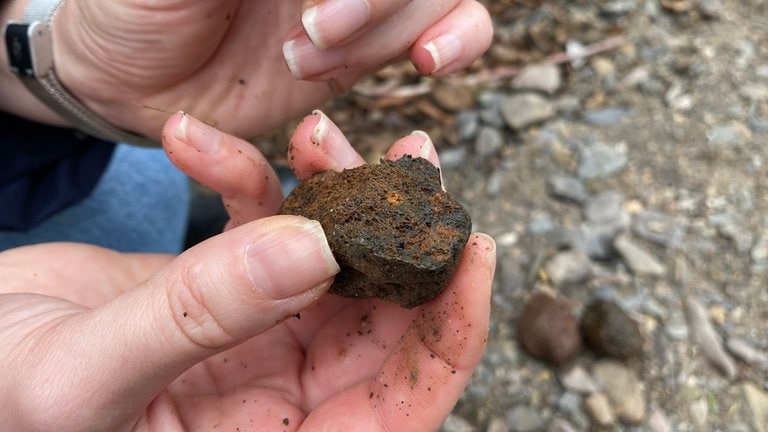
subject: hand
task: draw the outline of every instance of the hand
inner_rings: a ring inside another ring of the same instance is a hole
[[[403,0],[286,0],[151,2],[120,1],[64,1],[52,24],[57,72],[63,84],[90,108],[115,125],[157,139],[169,112],[183,110],[229,133],[248,138],[273,129],[329,99],[335,91],[346,89],[361,77],[389,63],[409,57],[423,74],[443,75],[470,64],[489,47],[493,30],[488,13],[476,0],[409,1]],[[19,18],[24,1],[12,1],[8,18]]]
[[[50,243],[0,252],[0,347],[0,423],[10,430],[278,430],[436,430],[455,403],[482,355],[488,328],[490,290],[495,258],[494,241],[482,234],[472,235],[452,282],[440,296],[412,311],[378,300],[352,300],[325,294],[337,268],[317,223],[296,216],[267,216],[280,200],[274,175],[255,148],[185,115],[174,115],[165,127],[165,147],[172,160],[196,178],[224,193],[233,217],[231,229],[177,256],[122,254],[87,245]],[[318,113],[301,122],[290,144],[296,171],[303,177],[319,169],[346,167],[363,163],[334,125]],[[407,153],[437,161],[433,146],[423,134],[412,134],[395,143],[388,158]]]

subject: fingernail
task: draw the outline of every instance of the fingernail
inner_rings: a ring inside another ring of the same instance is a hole
[[[174,137],[178,140],[190,146],[203,153],[210,154],[214,154],[219,150],[222,133],[216,129],[198,120],[181,111],[181,119],[174,132]]]
[[[302,23],[309,37],[317,48],[325,49],[344,39],[360,28],[370,19],[370,6],[367,0],[327,0],[304,11],[302,15]]]
[[[334,170],[338,171],[358,165],[357,154],[353,148],[346,144],[346,140],[342,133],[322,111],[314,109],[313,114],[318,115],[320,118],[312,132],[312,143],[322,147],[323,151],[336,163]]]
[[[246,261],[248,274],[255,288],[271,299],[283,299],[295,296],[316,287],[332,278],[340,269],[334,258],[319,222],[297,217],[287,221],[271,232],[267,232],[246,249]]]
[[[337,68],[342,66],[346,59],[346,51],[342,49],[334,48],[324,50],[318,49],[306,35],[302,35],[283,44],[283,55],[286,63],[292,75],[298,79],[306,79]]]
[[[433,61],[433,67],[430,73],[434,73],[439,71],[444,67],[459,58],[463,49],[463,45],[460,38],[453,34],[449,33],[442,35],[423,45],[423,47],[430,55]]]
[[[415,136],[423,139],[424,141],[419,148],[418,157],[434,162],[436,152],[432,140],[426,132],[420,130],[416,130],[411,133],[412,136]]]

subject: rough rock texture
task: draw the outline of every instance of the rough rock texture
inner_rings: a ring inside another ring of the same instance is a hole
[[[367,165],[337,173],[330,171],[320,173],[300,183],[286,199],[278,213],[302,215],[320,222],[341,269],[330,290],[343,296],[358,298],[380,298],[398,303],[403,307],[412,308],[431,299],[441,292],[451,277],[471,231],[471,220],[465,209],[441,189],[439,170],[425,159],[406,157],[395,161],[383,161],[377,165]]]

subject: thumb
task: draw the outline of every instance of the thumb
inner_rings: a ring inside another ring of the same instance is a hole
[[[115,417],[99,419],[113,426],[131,421],[172,381],[191,366],[267,330],[311,304],[326,292],[339,268],[334,260],[319,223],[297,216],[275,216],[248,223],[212,238],[186,251],[145,282],[115,299],[89,311],[74,315],[57,327],[57,336],[51,338],[52,358],[48,360],[51,372],[67,368],[67,373],[55,376],[56,386],[46,386],[60,389],[61,405],[77,408],[87,406]],[[72,404],[74,388],[79,397],[78,404]],[[91,414],[73,413],[75,417]]]

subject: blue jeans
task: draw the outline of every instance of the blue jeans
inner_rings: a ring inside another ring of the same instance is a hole
[[[187,224],[190,196],[188,178],[169,162],[161,148],[150,149],[120,144],[116,148],[109,165],[93,191],[87,198],[51,217],[31,230],[24,232],[0,231],[0,250],[25,245],[56,241],[69,241],[93,244],[124,252],[148,252],[179,253],[183,247]]]

